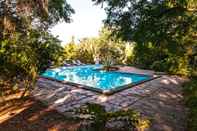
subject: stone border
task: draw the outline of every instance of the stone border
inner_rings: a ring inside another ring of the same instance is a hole
[[[146,76],[151,77],[149,79],[141,81],[134,83],[129,84],[122,86],[117,87],[113,89],[107,90],[103,90],[96,88],[84,85],[71,82],[63,81],[48,77],[44,76],[39,76],[39,78],[44,78],[50,80],[59,82],[65,84],[73,86],[80,88],[86,89],[92,91],[93,91],[106,95],[113,95],[113,94],[129,88],[139,85],[152,80],[156,79],[161,77],[162,76],[146,75],[144,74],[130,73],[118,71],[116,71],[117,73],[130,74],[134,74],[144,76]]]

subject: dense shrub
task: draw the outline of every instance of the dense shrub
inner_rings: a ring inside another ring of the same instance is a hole
[[[77,109],[71,110],[75,115],[76,113],[75,117],[79,119],[83,119],[83,120],[88,122],[89,120],[89,126],[85,125],[86,126],[81,126],[80,130],[90,131],[94,130],[95,131],[102,131],[106,130],[106,124],[111,121],[112,123],[117,121],[121,122],[120,121],[125,125],[122,125],[127,127],[121,127],[124,129],[114,129],[117,130],[138,130],[143,131],[150,127],[150,122],[147,118],[143,118],[140,114],[140,113],[135,111],[131,109],[126,110],[122,110],[113,112],[107,112],[104,107],[98,104],[90,103],[88,103],[83,106]]]
[[[150,68],[158,71],[169,72],[171,74],[183,75],[185,76],[189,75],[189,66],[187,57],[182,57],[174,56],[170,56],[172,57],[168,57],[163,60],[153,62],[153,63],[150,67]]]
[[[0,66],[0,78],[1,82],[0,87],[0,91],[4,90],[3,88],[11,87],[16,87],[20,83],[25,89],[24,93],[30,88],[35,81],[39,73],[47,68],[52,63],[57,64],[58,63],[62,49],[59,40],[51,35],[47,29],[62,20],[66,22],[71,22],[70,15],[75,12],[71,7],[65,0],[61,0],[57,1],[52,0],[42,1],[44,0],[35,1],[13,0],[15,1],[7,0],[1,0],[0,3]]]
[[[153,44],[149,43],[150,44],[145,44],[143,45],[139,44],[135,44],[134,53],[134,60],[133,64],[141,68],[150,69],[152,69],[156,71],[169,72],[167,73],[173,74],[187,76],[192,76],[190,75],[196,71],[196,69],[195,64],[194,64],[189,61],[194,61],[194,59],[189,58],[188,54],[183,52],[183,53],[172,52],[168,50],[170,49],[165,48],[155,47]]]
[[[186,105],[189,109],[189,111],[187,121],[188,119],[187,123],[187,127],[188,129],[186,130],[191,131],[196,131],[197,129],[197,79],[195,78],[194,78],[189,82],[184,84],[184,85],[185,101]]]
[[[51,63],[58,64],[60,56],[61,56],[63,49],[60,45],[60,44],[59,40],[48,33],[44,32],[39,32],[35,30],[30,31],[27,36],[21,35],[20,33],[16,33],[14,38],[12,39],[4,39],[0,40],[0,77],[4,82],[5,83],[11,83],[9,84],[8,84],[11,88],[17,85],[19,85],[19,83],[24,83],[25,87],[27,87],[26,90],[32,85],[32,81],[34,83],[39,73],[49,67]],[[0,88],[4,88],[4,85],[3,87],[2,83]]]

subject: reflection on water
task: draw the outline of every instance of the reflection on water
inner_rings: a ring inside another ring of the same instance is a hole
[[[44,76],[54,78],[58,80],[71,82],[88,86],[105,90],[114,88],[125,85],[137,82],[148,79],[148,77],[147,76],[132,74],[121,73],[115,72],[108,72],[95,70],[93,69],[98,68],[98,66],[94,66],[90,65],[92,66],[84,66],[64,68],[63,67],[55,69],[49,70],[48,70],[44,73],[41,75]]]

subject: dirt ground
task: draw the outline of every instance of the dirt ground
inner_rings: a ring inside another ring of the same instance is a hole
[[[80,124],[80,122],[68,120],[66,120],[64,116],[58,113],[57,111],[50,109],[46,106],[40,102],[28,97],[26,99],[22,100],[16,99],[16,96],[20,95],[18,94],[13,94],[3,99],[7,100],[3,103],[0,99],[0,131],[61,131],[75,131]]]

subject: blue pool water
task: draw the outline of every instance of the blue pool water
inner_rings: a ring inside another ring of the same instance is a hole
[[[150,79],[150,76],[143,75],[137,74],[128,73],[116,72],[107,72],[99,70],[94,70],[102,67],[102,65],[87,65],[85,66],[79,66],[65,67],[61,67],[53,69],[46,70],[41,76],[54,79],[61,81],[64,81],[82,85],[101,90],[110,90],[118,88],[126,85],[133,84]]]

